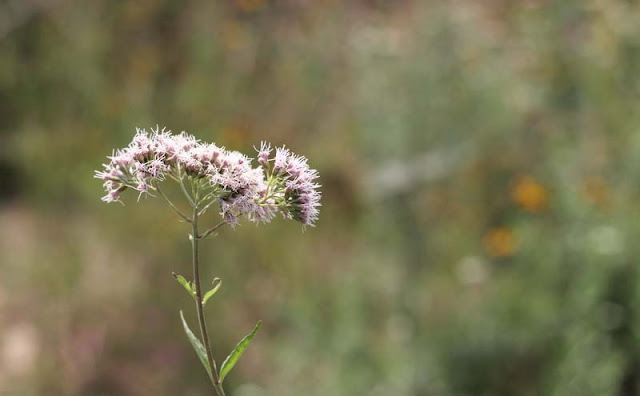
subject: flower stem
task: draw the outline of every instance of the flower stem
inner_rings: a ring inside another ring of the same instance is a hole
[[[187,200],[191,205],[193,207],[197,206],[196,205],[193,198],[188,192],[184,184],[183,176],[179,167],[178,168],[178,178],[179,184]]]
[[[178,209],[168,197],[161,191],[158,183],[155,183],[155,188],[161,196],[165,201],[171,208],[177,214],[183,219],[186,221],[191,223],[192,221]]]
[[[200,234],[200,239],[204,239],[210,235],[222,226],[226,224],[226,223],[227,222],[223,221],[221,222],[207,230],[201,235]]]
[[[201,334],[212,376],[212,382],[217,396],[226,396],[219,378],[217,368],[210,344],[207,330],[203,305],[203,296],[200,279],[199,266],[198,245],[200,237],[198,234],[198,208],[194,206],[192,222],[192,232],[191,237],[192,251],[193,276],[196,289],[196,305]]]

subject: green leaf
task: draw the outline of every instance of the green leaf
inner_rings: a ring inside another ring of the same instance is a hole
[[[198,338],[193,334],[188,325],[181,309],[180,314],[184,328],[186,334],[195,351],[206,370],[210,378],[213,380],[211,369],[207,358],[206,351],[204,347]]]
[[[251,333],[243,338],[236,346],[234,349],[222,364],[220,371],[220,382],[222,382],[226,376],[236,364],[239,359],[242,355],[250,342],[253,338],[263,323],[259,320]]]
[[[213,282],[211,283],[215,286],[205,294],[203,298],[203,305],[205,305],[208,300],[217,292],[220,287],[222,282],[220,278],[214,278]]]
[[[179,275],[174,272],[172,272],[172,274],[177,281],[186,289],[190,296],[195,296],[195,292],[192,287],[191,283],[185,279],[182,275]]]

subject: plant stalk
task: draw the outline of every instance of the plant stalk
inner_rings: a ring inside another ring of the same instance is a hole
[[[198,233],[198,208],[194,205],[192,223],[192,232],[191,237],[192,251],[193,276],[196,289],[196,305],[202,340],[205,348],[209,365],[211,369],[212,377],[212,382],[217,396],[226,396],[219,378],[217,368],[210,344],[207,330],[203,305],[203,297],[200,278],[199,267],[198,245],[200,237]]]

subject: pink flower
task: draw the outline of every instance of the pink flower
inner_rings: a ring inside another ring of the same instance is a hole
[[[294,219],[306,225],[313,226],[318,217],[321,195],[318,189],[320,185],[314,182],[318,177],[317,171],[310,168],[305,157],[295,155],[284,147],[277,148],[273,159],[269,158],[273,150],[268,142],[262,142],[256,158],[260,166],[253,168],[251,159],[239,152],[227,150],[212,143],[201,143],[194,137],[183,132],[177,135],[158,127],[150,132],[138,128],[131,143],[125,148],[116,150],[109,158],[109,163],[103,165],[104,170],[95,172],[95,177],[103,180],[106,193],[102,200],[106,202],[119,202],[121,193],[128,188],[135,189],[142,195],[158,190],[157,184],[167,180],[167,176],[179,182],[186,178],[192,182],[209,203],[218,202],[223,219],[234,227],[242,215],[250,221],[266,223],[271,221],[279,211],[284,217]],[[204,179],[207,183],[195,182]],[[207,202],[196,202],[204,206]]]
[[[257,160],[259,164],[266,168],[268,168],[268,163],[270,155],[272,151],[272,149],[270,144],[266,142],[261,142],[261,146],[259,151],[258,152]]]
[[[321,186],[314,181],[319,177],[317,170],[309,168],[306,157],[295,155],[283,146],[276,149],[272,174],[273,181],[270,185],[269,195],[275,198],[276,205],[284,217],[300,221],[303,225],[313,226],[318,219],[321,195],[318,190]]]
[[[276,149],[276,152],[274,160],[274,166],[273,171],[275,174],[279,174],[285,170],[290,155],[290,151],[283,146]]]

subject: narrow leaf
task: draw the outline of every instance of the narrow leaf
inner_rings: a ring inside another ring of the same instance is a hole
[[[182,275],[179,275],[174,272],[172,272],[172,274],[177,281],[185,288],[189,294],[189,295],[193,297],[195,293],[194,292],[190,282],[185,279]]]
[[[221,383],[226,376],[236,364],[239,359],[242,355],[250,342],[253,338],[261,326],[263,322],[259,321],[258,322],[253,330],[250,334],[246,336],[238,343],[234,349],[221,365],[219,378]]]
[[[211,369],[207,358],[206,351],[204,347],[198,338],[193,334],[188,325],[185,319],[182,311],[180,311],[180,314],[184,328],[186,334],[201,362],[205,368],[210,378],[213,380]]]
[[[213,283],[214,287],[205,294],[203,298],[203,305],[205,305],[208,300],[217,292],[220,287],[222,282],[220,278],[214,278]]]

